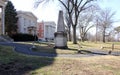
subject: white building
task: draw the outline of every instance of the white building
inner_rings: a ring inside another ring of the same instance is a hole
[[[0,34],[2,34],[2,21],[1,12],[0,15]]]
[[[0,34],[5,34],[5,7],[8,0],[0,0],[0,7],[1,11],[0,22],[1,22],[0,27]]]
[[[33,13],[29,12],[21,11],[17,11],[18,16],[17,14],[18,20],[18,33],[34,34],[33,33],[35,32],[36,34],[35,30],[36,32],[37,24],[37,18]]]
[[[38,23],[38,28],[37,26],[38,30],[37,28],[38,32],[37,31],[38,34],[38,39],[45,40],[45,41],[50,40],[54,40],[54,34],[56,29],[56,25],[55,22],[51,22],[53,21],[49,22],[42,22]]]

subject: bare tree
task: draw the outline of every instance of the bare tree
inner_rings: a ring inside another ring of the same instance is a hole
[[[106,41],[109,42],[113,42],[115,37],[115,31],[112,29],[111,29],[106,36]]]
[[[64,14],[66,25],[68,36],[68,41],[69,41],[73,40],[71,38],[71,26],[70,19],[67,13]]]
[[[72,25],[73,33],[73,44],[76,44],[77,43],[76,34],[76,27],[78,24],[78,20],[81,12],[92,6],[92,5],[89,4],[93,1],[96,1],[94,0],[67,0],[67,2],[65,2],[61,0],[59,0],[65,8],[67,11]]]
[[[91,28],[95,26],[94,23],[95,15],[96,9],[92,9],[95,7],[92,7],[86,10],[82,13],[80,14],[79,21],[79,25],[78,26],[80,33],[81,40],[84,42],[87,38],[86,39],[87,33]]]
[[[99,13],[97,18],[98,18],[97,22],[98,20],[98,26],[102,33],[103,40],[102,40],[105,44],[105,38],[107,34],[106,34],[108,30],[109,32],[109,28],[112,27],[113,22],[114,24],[114,19],[113,18],[115,14],[115,12],[113,12],[109,9],[104,9],[106,10],[101,10],[100,13]]]
[[[77,44],[76,33],[76,27],[78,24],[78,20],[80,13],[90,7],[91,7],[90,3],[94,1],[97,1],[95,0],[58,0],[65,8],[67,11],[68,15],[70,19],[70,22],[72,26],[73,32],[73,44]],[[37,7],[39,3],[40,5],[41,2],[48,1],[48,0],[37,0]],[[52,0],[49,0],[50,1]]]
[[[85,37],[88,31],[94,26],[91,22],[92,18],[91,20],[92,17],[90,16],[86,16],[88,15],[84,16],[86,15],[82,16],[83,17],[82,20],[81,19],[79,24],[81,25],[79,25],[80,35],[82,41],[85,41],[86,37]]]

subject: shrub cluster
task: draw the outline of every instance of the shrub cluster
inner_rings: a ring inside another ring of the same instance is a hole
[[[38,40],[38,38],[35,34],[34,36],[30,34],[26,34],[18,33],[16,34],[14,34],[10,37],[15,41],[34,41]]]

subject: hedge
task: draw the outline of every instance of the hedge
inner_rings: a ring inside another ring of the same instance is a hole
[[[34,41],[38,40],[38,37],[36,35],[34,36],[30,34],[25,34],[17,33],[19,34],[14,34],[10,37],[15,41]]]

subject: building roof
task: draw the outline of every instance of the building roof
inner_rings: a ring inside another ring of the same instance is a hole
[[[7,0],[0,0],[0,7],[5,7],[5,2],[9,1]]]
[[[17,11],[18,14],[22,14],[25,15],[36,18],[37,20],[37,18],[32,12],[26,11]]]

